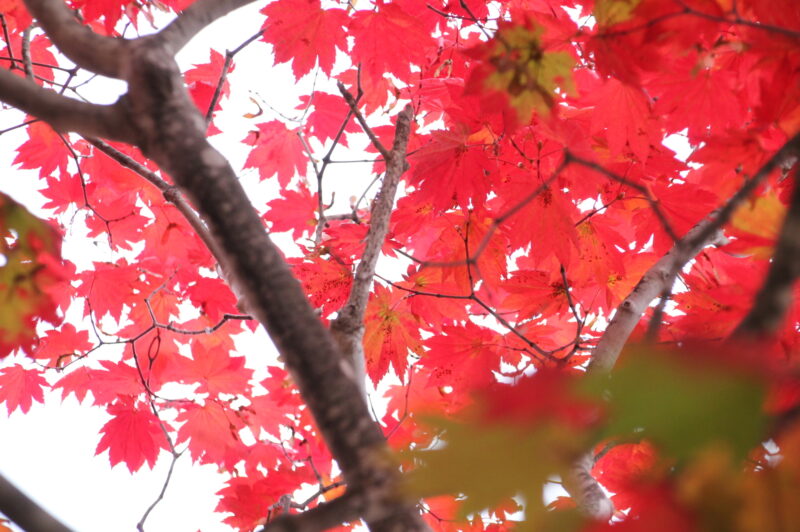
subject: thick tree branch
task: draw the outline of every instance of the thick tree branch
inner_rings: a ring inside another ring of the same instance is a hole
[[[716,233],[709,233],[705,240],[698,240],[697,235],[706,234],[706,228],[712,224],[716,226],[717,219],[713,213],[692,229],[674,245],[672,249],[646,272],[634,289],[617,308],[614,315],[600,339],[594,351],[587,372],[610,372],[634,328],[646,311],[651,301],[670,288],[681,268],[704,247],[712,242]],[[604,521],[610,519],[614,510],[613,504],[591,474],[594,463],[593,453],[589,452],[576,461],[563,476],[564,486],[576,502],[579,509],[585,514],[597,520]]]
[[[181,50],[195,35],[207,26],[232,11],[251,3],[256,0],[198,0],[181,12],[175,20],[155,35],[155,39],[164,46],[166,51],[174,54]]]
[[[305,512],[297,514],[285,514],[274,519],[262,528],[260,532],[313,532],[337,526],[347,522],[358,520],[363,511],[360,505],[360,498],[351,493],[345,493],[344,495],[329,502],[325,502]]]
[[[606,373],[611,371],[619,355],[633,330],[653,300],[666,291],[670,290],[678,274],[686,263],[696,256],[703,248],[717,240],[719,233],[706,230],[711,225],[718,230],[720,224],[716,213],[712,213],[693,228],[673,246],[671,250],[652,266],[643,276],[632,291],[618,307],[593,352],[587,372],[595,372]],[[702,241],[696,237],[701,235],[705,237]]]
[[[800,154],[800,133],[790,140],[777,152],[720,208],[710,214],[676,243],[668,253],[646,272],[633,291],[618,307],[613,317],[594,350],[588,371],[610,372],[631,332],[648,307],[651,301],[670,288],[681,268],[703,248],[713,242],[721,228],[728,222],[735,211],[772,171]]]
[[[716,241],[722,227],[727,223],[735,211],[772,171],[796,159],[800,153],[800,133],[790,140],[764,164],[754,176],[750,179],[720,208],[711,213],[679,240],[670,251],[646,272],[634,289],[618,307],[594,350],[587,372],[607,373],[612,370],[619,355],[636,325],[649,307],[651,301],[660,295],[669,291],[682,267],[705,247]],[[613,511],[613,507],[591,474],[594,460],[591,454],[587,454],[575,463],[565,476],[564,484],[582,511],[588,515],[601,520],[608,519]]]
[[[144,153],[159,164],[187,194],[206,223],[225,257],[235,281],[242,289],[249,309],[266,328],[282,356],[351,490],[365,496],[366,522],[376,530],[385,522],[402,523],[405,530],[427,530],[412,502],[396,498],[400,472],[391,460],[380,428],[372,419],[347,363],[343,359],[331,335],[318,318],[277,247],[273,244],[228,162],[205,139],[205,121],[189,96],[171,53],[163,49],[155,40],[141,39],[130,43],[131,58],[125,68],[129,85],[127,116],[137,133],[137,143]]]
[[[122,55],[125,41],[121,39],[98,35],[88,27],[81,24],[62,0],[25,0],[25,5],[47,34],[51,41],[72,61],[80,67],[107,77],[120,78],[119,60]]]
[[[364,316],[380,251],[389,228],[389,223],[400,178],[408,167],[406,152],[410,130],[410,123],[413,117],[413,108],[409,105],[397,116],[394,144],[388,155],[386,171],[381,188],[373,204],[365,249],[356,270],[353,284],[348,299],[331,326],[331,330],[345,358],[352,361],[355,376],[364,397],[366,397],[365,386],[366,375],[362,341],[364,332]]]
[[[775,250],[767,276],[748,314],[733,333],[733,337],[759,337],[773,335],[781,325],[792,301],[792,290],[795,282],[800,274],[800,188],[796,180],[798,171],[794,170],[795,180],[792,198],[777,241]]]
[[[614,510],[614,505],[597,481],[591,474],[595,461],[593,453],[588,452],[572,464],[571,468],[562,476],[563,486],[573,498],[582,513],[598,521],[607,521],[612,517]]]
[[[55,518],[12,484],[0,474],[0,512],[24,530],[31,532],[71,532],[69,528]]]
[[[71,99],[39,86],[31,81],[15,75],[4,69],[0,69],[0,100],[29,114],[46,121],[57,131],[74,131],[86,136],[99,136],[129,143],[133,138],[130,130],[122,120],[118,104],[110,105],[100,105],[83,102]]]

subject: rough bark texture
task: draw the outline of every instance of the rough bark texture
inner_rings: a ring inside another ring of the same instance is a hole
[[[372,420],[351,369],[328,330],[322,325],[282,256],[269,237],[228,162],[205,140],[206,123],[191,99],[172,55],[203,27],[248,0],[217,1],[201,0],[161,33],[129,41],[99,37],[77,22],[61,0],[26,0],[26,6],[63,52],[85,69],[126,80],[130,90],[113,106],[81,105],[23,80],[12,80],[0,70],[0,98],[51,123],[57,129],[130,142],[158,164],[189,197],[215,240],[220,262],[228,267],[252,312],[269,333],[296,382],[348,484],[348,495],[339,505],[349,509],[341,515],[322,509],[300,519],[297,530],[316,530],[336,524],[338,518],[363,518],[372,530],[428,530],[413,501],[405,500],[398,492],[400,474],[390,456],[380,427]],[[398,156],[389,164],[405,165],[405,142],[396,145]],[[403,115],[407,129],[410,112]]]
[[[389,223],[400,178],[407,168],[406,151],[413,112],[412,106],[407,106],[398,116],[394,143],[392,149],[388,153],[386,171],[380,191],[373,204],[365,249],[356,270],[353,284],[347,301],[331,325],[331,330],[345,359],[351,361],[354,378],[366,400],[365,382],[366,374],[363,347],[364,317],[377,261],[389,227]]]

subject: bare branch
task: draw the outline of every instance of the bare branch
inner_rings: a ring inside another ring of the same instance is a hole
[[[0,474],[0,512],[24,530],[32,532],[71,532],[69,528],[55,518],[37,504]]]
[[[374,147],[379,151],[384,160],[388,161],[390,157],[390,153],[382,144],[367,123],[366,120],[357,107],[358,102],[358,98],[353,97],[346,89],[342,83],[339,81],[337,85],[341,94],[350,107],[358,121],[369,138]]]
[[[208,107],[205,117],[207,124],[210,124],[215,109],[222,95],[222,90],[232,63],[234,57],[242,50],[261,36],[264,30],[262,29],[250,37],[233,50],[227,50],[225,56],[225,60],[213,95]]]
[[[564,487],[573,498],[581,511],[592,518],[601,521],[606,521],[611,518],[614,511],[614,506],[601,487],[591,474],[594,463],[594,455],[588,451],[580,459],[574,462],[562,479]]]
[[[34,25],[30,25],[23,31],[22,38],[21,48],[23,67],[26,78],[33,81],[34,77],[30,46],[31,44],[31,33]]]
[[[330,327],[345,357],[351,358],[362,395],[366,396],[364,360],[362,342],[364,331],[364,316],[378,258],[388,230],[396,192],[400,178],[407,168],[406,153],[411,121],[413,117],[413,109],[409,104],[398,116],[393,147],[387,158],[387,167],[381,188],[373,205],[365,249],[357,268],[348,300]]]
[[[150,514],[163,499],[170,482],[176,462],[180,455],[179,453],[175,453],[173,448],[173,455],[166,478],[157,497],[146,510],[138,523],[136,527],[139,532],[143,532],[145,523]],[[152,396],[150,399],[152,405]],[[169,445],[172,445],[171,440]]]
[[[0,100],[29,114],[46,121],[57,131],[74,131],[86,136],[98,136],[125,142],[132,142],[132,133],[123,120],[118,104],[110,105],[100,105],[87,103],[71,99],[39,86],[4,69],[0,69]]]
[[[181,12],[175,20],[158,33],[154,37],[167,51],[173,55],[179,51],[199,32],[207,26],[232,11],[253,2],[255,0],[198,0]]]
[[[109,77],[120,78],[120,62],[125,44],[125,40],[98,35],[87,26],[82,25],[62,0],[25,0],[25,4],[30,12],[37,20],[53,43],[75,64],[92,72]]]

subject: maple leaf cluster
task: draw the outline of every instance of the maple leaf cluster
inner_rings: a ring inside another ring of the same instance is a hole
[[[523,518],[548,530],[604,530],[612,524],[576,518],[566,497],[542,504],[542,488],[559,475],[580,505],[566,472],[590,452],[590,475],[613,495],[615,528],[635,530],[766,530],[800,526],[791,498],[800,495],[797,358],[800,305],[790,304],[779,326],[732,346],[781,244],[780,225],[793,209],[794,170],[787,149],[796,150],[800,128],[800,4],[792,0],[502,0],[398,0],[349,5],[317,0],[276,0],[261,8],[262,30],[244,44],[269,43],[275,63],[289,63],[295,78],[319,77],[309,94],[298,94],[300,121],[269,112],[250,115],[247,131],[219,131],[213,118],[225,113],[236,52],[210,51],[210,60],[183,73],[187,88],[213,133],[249,146],[243,168],[254,169],[259,181],[277,181],[277,195],[256,208],[267,231],[290,234],[298,246],[287,261],[325,325],[337,318],[353,287],[376,209],[355,197],[349,213],[336,212],[324,203],[338,184],[325,173],[337,150],[370,137],[371,171],[379,181],[389,162],[378,146],[391,145],[396,111],[410,101],[414,114],[401,196],[394,205],[379,269],[365,314],[363,348],[377,419],[409,480],[409,493],[423,498],[423,517],[435,530],[504,530]],[[293,500],[292,513],[340,495],[341,473],[283,364],[238,353],[233,337],[252,333],[257,324],[242,309],[196,224],[153,183],[171,180],[135,148],[61,133],[30,117],[14,164],[37,172],[52,224],[35,219],[9,198],[0,198],[1,286],[9,302],[0,304],[0,404],[24,412],[50,392],[104,409],[108,416],[95,450],[133,472],[187,451],[191,461],[215,465],[229,476],[216,509],[233,528],[252,531]],[[49,88],[73,82],[45,33],[24,33],[31,20],[22,1],[0,3],[4,28],[3,67]],[[94,30],[115,36],[124,22],[158,22],[161,10],[180,11],[192,3],[116,1],[69,3]],[[67,242],[78,219],[87,238],[108,250],[108,259],[77,265],[60,257],[58,230]],[[647,343],[624,354],[611,380],[591,366],[617,342],[610,367],[629,338]],[[669,279],[657,308],[636,298],[655,277]],[[693,246],[698,249],[667,271],[659,267]],[[687,147],[680,154],[667,146],[677,138]],[[717,223],[698,243],[691,238]],[[635,314],[628,331],[618,323]],[[673,347],[668,357],[656,345]]]

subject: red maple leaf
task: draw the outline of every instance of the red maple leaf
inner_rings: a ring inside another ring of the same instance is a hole
[[[234,314],[238,313],[237,304],[237,299],[225,282],[220,279],[203,277],[198,279],[187,289],[185,293],[208,317],[213,322],[218,322],[224,314],[229,313]]]
[[[502,341],[497,333],[468,321],[462,326],[444,326],[441,333],[428,339],[424,343],[429,350],[418,363],[432,371],[427,384],[440,387],[449,386],[461,393],[483,387],[494,382],[493,372],[499,370],[500,358],[498,354]]]
[[[244,367],[245,358],[230,356],[227,350],[220,346],[208,346],[201,342],[192,342],[192,358],[178,357],[172,360],[172,371],[179,375],[182,382],[193,383],[200,383],[195,393],[209,393],[212,397],[221,393],[228,394],[238,394],[243,393],[247,390],[252,371]]]
[[[194,101],[201,113],[205,115],[208,111],[213,97],[222,74],[222,70],[225,62],[225,57],[221,54],[211,49],[210,54],[210,62],[197,65],[183,73],[189,91]],[[215,111],[221,108],[221,100],[229,95],[230,91],[229,83],[226,77],[221,87],[220,92],[214,110]],[[233,69],[232,65],[226,73],[230,73]]]
[[[63,174],[66,168],[69,152],[63,140],[49,125],[42,121],[38,121],[29,125],[28,130],[29,140],[17,148],[17,154],[13,164],[19,164],[22,169],[38,169],[41,178],[56,173],[56,169]]]
[[[53,209],[55,214],[59,214],[64,212],[73,205],[80,206],[85,203],[82,184],[79,176],[71,174],[67,172],[59,172],[59,177],[55,177],[55,173],[48,174],[45,178],[47,186],[39,191],[42,195],[50,200],[41,207],[46,209]]]
[[[326,317],[331,313],[339,309],[348,297],[352,283],[352,274],[350,268],[333,260],[326,260],[317,256],[313,256],[304,261],[290,260],[293,265],[293,271],[301,282],[313,306],[321,309],[321,316]]]
[[[306,185],[301,183],[296,191],[291,189],[283,189],[280,197],[267,203],[269,210],[264,214],[263,219],[271,223],[271,232],[292,231],[292,239],[299,240],[303,234],[307,234],[316,227],[318,206],[316,193],[312,194]]]
[[[376,285],[366,311],[365,319],[364,348],[369,376],[377,384],[386,373],[390,364],[398,376],[403,376],[408,365],[408,357],[409,351],[419,355],[423,353],[417,318],[409,311],[405,292],[398,290],[392,290]]]
[[[344,10],[336,8],[322,10],[320,0],[279,0],[268,5],[260,11],[267,16],[265,25],[264,40],[273,44],[275,64],[292,61],[292,71],[297,79],[308,73],[317,62],[324,73],[330,74],[334,63],[336,49],[347,51],[347,36],[343,28],[348,23],[348,17]]]
[[[272,471],[266,476],[262,473],[251,474],[246,477],[233,478],[228,481],[226,487],[216,493],[220,498],[216,511],[232,515],[225,518],[224,522],[241,530],[251,530],[266,523],[268,513],[264,509],[269,508],[277,502],[279,498],[288,493],[296,486],[299,476],[297,472],[286,468],[276,471]]]
[[[18,365],[13,365],[0,370],[0,403],[6,402],[6,408],[9,414],[19,408],[23,414],[29,411],[33,401],[42,403],[44,399],[43,388],[49,387],[47,380],[43,377],[41,371],[34,369],[26,369]]]
[[[128,5],[132,3],[132,0],[74,0],[74,5],[82,10],[83,17],[87,22],[91,22],[103,19],[105,31],[108,35],[112,35],[116,24],[122,16],[124,8]]]
[[[155,464],[161,449],[169,450],[168,446],[160,420],[154,415],[146,403],[137,402],[128,397],[123,398],[107,407],[107,412],[113,417],[100,429],[103,435],[96,448],[96,455],[108,450],[109,460],[112,467],[121,462],[125,464],[131,473],[140,469],[145,461],[152,470]]]
[[[137,296],[133,295],[145,287],[140,278],[140,273],[137,267],[122,260],[116,264],[104,263],[95,263],[95,269],[80,273],[79,277],[82,282],[77,291],[78,295],[86,297],[91,307],[87,306],[84,310],[88,316],[90,308],[99,319],[108,314],[118,321],[125,305],[130,303]]]
[[[417,151],[410,159],[412,166],[410,184],[419,188],[422,200],[430,198],[435,209],[439,211],[449,208],[455,203],[466,209],[473,201],[479,204],[484,200],[489,189],[488,177],[496,168],[496,161],[487,153],[488,147],[485,136],[474,137],[465,132],[434,132],[429,143]]]
[[[354,37],[354,44],[351,54],[354,64],[360,63],[363,75],[369,78],[381,79],[387,72],[403,79],[409,76],[412,63],[419,66],[426,64],[426,52],[432,40],[431,35],[420,26],[416,20],[395,3],[385,3],[381,0],[376,3],[376,9],[357,11],[350,26],[350,32]],[[412,41],[415,46],[407,46]]]
[[[594,132],[605,130],[608,147],[612,154],[622,154],[628,149],[641,161],[647,160],[651,144],[658,144],[659,132],[653,129],[651,118],[651,101],[640,87],[624,83],[613,78],[604,82],[594,94],[595,106],[590,128]]]
[[[612,498],[616,509],[623,510],[630,508],[635,508],[634,513],[640,512],[638,506],[643,502],[642,494],[636,493],[641,489],[641,485],[658,479],[657,463],[658,457],[655,449],[647,440],[640,443],[625,443],[614,445],[598,460],[592,471],[596,478],[605,487],[616,494]]]
[[[119,396],[136,396],[145,391],[140,375],[136,368],[127,364],[101,360],[100,364],[104,369],[93,369],[85,367],[78,367],[57,381],[53,388],[61,388],[62,399],[73,393],[80,402],[86,397],[87,392],[91,392],[94,399],[93,404],[110,404]]]
[[[313,109],[306,119],[306,134],[324,143],[329,139],[335,138],[344,125],[344,132],[352,133],[360,131],[359,127],[355,122],[355,118],[350,117],[345,125],[344,120],[348,115],[350,108],[342,96],[319,91],[315,91],[309,96],[301,97],[301,104],[297,109],[304,109],[313,104]],[[342,146],[347,146],[346,135],[341,135],[339,142]]]
[[[290,130],[282,123],[278,121],[271,121],[258,125],[258,131],[251,132],[245,142],[254,147],[250,152],[245,163],[245,168],[257,168],[261,179],[266,179],[276,174],[281,187],[286,188],[292,178],[297,173],[304,175],[308,162],[303,144],[296,131]]]
[[[73,356],[91,349],[93,345],[89,340],[89,332],[84,330],[78,331],[72,323],[66,323],[57,329],[53,329],[48,331],[39,337],[38,344],[31,356],[34,358],[44,360],[46,364],[50,366],[59,367],[72,360]]]
[[[192,457],[205,463],[237,463],[241,458],[241,454],[244,450],[244,446],[239,439],[238,430],[233,423],[237,417],[228,414],[220,404],[214,401],[207,401],[201,406],[193,403],[184,405],[178,414],[177,421],[183,423],[179,429],[177,443],[188,442],[188,447]]]

